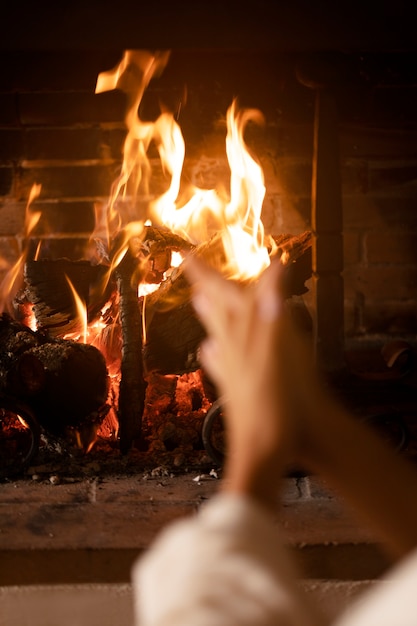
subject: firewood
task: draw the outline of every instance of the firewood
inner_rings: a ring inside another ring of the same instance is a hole
[[[94,346],[53,338],[43,332],[35,332],[3,313],[0,317],[0,340],[2,347],[0,354],[0,393],[6,397],[24,402],[34,414],[38,422],[48,433],[58,436],[63,436],[71,429],[77,429],[91,423],[100,423],[106,412],[106,403],[108,392],[108,377],[104,356]]]
[[[311,231],[306,231],[299,235],[282,234],[274,237],[273,238],[278,248],[278,254],[285,262],[286,272],[284,278],[284,296],[289,297],[296,295],[302,295],[308,291],[305,282],[312,276],[312,235]]]
[[[141,425],[145,399],[146,383],[144,379],[142,357],[142,322],[138,299],[136,282],[132,282],[132,278],[137,269],[137,261],[132,254],[128,251],[116,270],[117,282],[119,297],[120,321],[122,338],[121,369],[121,379],[119,393],[118,413],[119,427],[120,449],[123,454],[127,453],[131,447],[135,439],[140,439],[141,431]]]
[[[24,268],[25,290],[26,299],[32,306],[38,329],[46,329],[52,336],[61,337],[68,333],[76,331],[79,321],[75,300],[67,279],[71,281],[80,299],[86,304],[87,308],[89,321],[94,320],[107,299],[112,288],[111,283],[98,300],[93,302],[90,294],[99,292],[93,288],[100,282],[107,270],[106,266],[94,265],[87,261],[71,261],[67,259],[45,260],[27,261]]]
[[[144,356],[145,373],[156,372],[163,374],[181,374],[194,371],[199,367],[198,352],[199,344],[205,336],[205,332],[195,313],[190,301],[190,288],[181,267],[174,270],[168,278],[162,282],[158,290],[142,299],[143,314],[146,326],[146,341],[143,352]],[[311,275],[311,233],[307,231],[299,235],[281,235],[274,238],[280,255],[285,254],[284,296],[288,298],[306,293],[307,289],[304,283]],[[200,256],[213,266],[221,269],[225,262],[223,245],[219,236],[214,236],[211,240],[195,247],[191,253]]]
[[[148,256],[148,265],[146,274],[144,280],[149,283],[160,283],[164,278],[164,274],[171,266],[172,251],[183,252],[187,252],[195,248],[192,244],[170,231],[156,227],[148,226],[145,230],[141,248],[143,253]]]

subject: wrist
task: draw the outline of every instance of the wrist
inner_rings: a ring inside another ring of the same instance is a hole
[[[245,448],[241,447],[238,453],[233,451],[227,457],[224,469],[224,477],[222,483],[222,492],[233,493],[250,497],[269,509],[276,509],[278,501],[279,488],[280,480],[284,472],[282,453],[277,449],[266,451],[259,448],[253,443]]]

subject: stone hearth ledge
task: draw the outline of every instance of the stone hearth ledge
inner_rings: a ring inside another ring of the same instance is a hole
[[[26,623],[32,626],[74,626],[115,626],[133,626],[133,606],[132,587],[128,584],[91,584],[11,586],[0,587],[0,626],[21,626]],[[350,581],[302,580],[300,585],[306,593],[312,596],[330,618],[341,610],[348,609],[353,599],[376,584],[375,581]]]
[[[119,584],[129,582],[132,564],[139,554],[147,548],[159,530],[174,519],[194,512],[217,491],[221,480],[209,475],[190,475],[147,477],[141,475],[87,480],[73,483],[50,484],[24,480],[0,484],[0,586],[64,584]],[[285,478],[282,504],[277,510],[277,520],[284,532],[289,548],[293,550],[307,579],[369,580],[380,576],[389,564],[380,545],[372,534],[354,519],[341,501],[314,477]]]

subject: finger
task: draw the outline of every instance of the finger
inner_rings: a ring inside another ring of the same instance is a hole
[[[282,311],[283,301],[281,293],[281,285],[283,278],[283,267],[279,259],[274,259],[269,266],[262,274],[255,288],[256,290],[257,308],[260,319],[266,322],[272,322],[276,320]]]
[[[232,293],[237,290],[236,285],[231,281],[226,280],[218,271],[211,267],[205,262],[195,256],[190,255],[185,260],[183,264],[184,271],[187,278],[193,287],[199,289],[208,295],[215,295],[219,289],[221,291],[226,290]]]
[[[209,333],[217,334],[225,330],[225,327],[230,323],[230,319],[241,307],[241,296],[240,291],[236,284],[227,280],[218,272],[199,259],[189,256],[184,262],[184,271],[188,280],[192,286],[192,301],[198,315]]]
[[[280,287],[280,283],[282,279],[282,265],[278,259],[273,261],[268,268],[264,271],[256,284],[254,284],[252,292],[249,296],[251,300],[251,304],[247,308],[251,318],[248,323],[246,332],[247,340],[254,342],[257,348],[257,356],[260,363],[265,363],[270,360],[273,353],[277,338],[281,333],[284,305]]]
[[[224,374],[224,360],[220,351],[218,342],[212,338],[207,338],[201,343],[199,351],[199,359],[204,370],[208,376],[222,392],[223,385],[226,378]]]

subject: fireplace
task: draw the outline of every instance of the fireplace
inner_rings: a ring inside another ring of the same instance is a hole
[[[139,108],[144,121],[154,121],[162,108],[173,112],[185,138],[186,152],[183,177],[205,188],[221,181],[226,189],[229,175],[224,143],[226,111],[236,96],[242,108],[257,107],[265,116],[265,126],[250,125],[246,130],[247,143],[260,161],[265,177],[266,194],[261,215],[265,230],[273,236],[312,234],[312,266],[301,274],[302,309],[311,319],[320,364],[333,374],[354,367],[369,377],[389,379],[389,370],[379,351],[388,344],[388,361],[400,368],[399,374],[409,374],[416,325],[413,291],[415,276],[413,208],[415,200],[414,184],[415,114],[410,102],[415,100],[414,76],[409,67],[414,53],[408,50],[387,50],[383,44],[375,50],[305,50],[212,48],[174,49],[164,70],[149,83]],[[117,89],[95,94],[96,76],[118,64],[124,51],[117,50],[35,50],[11,49],[2,53],[2,158],[0,177],[2,201],[0,213],[1,245],[4,272],[27,244],[24,234],[24,212],[34,183],[43,187],[31,207],[42,212],[42,218],[30,236],[31,255],[39,242],[45,259],[78,263],[95,228],[95,206],[106,203],[121,166],[122,148],[126,133],[126,94]],[[179,448],[175,463],[182,465],[181,436],[175,433],[175,419],[170,415],[157,426],[163,441],[152,442],[170,452]],[[213,397],[206,397],[199,380],[190,380],[188,410],[205,413]],[[157,392],[160,405],[172,403],[172,389],[179,372],[176,364],[165,366],[163,388]],[[129,451],[135,434],[129,433],[123,451]],[[414,393],[407,384],[407,408]],[[198,368],[195,362],[188,367],[190,373]],[[180,380],[180,389],[188,384]],[[192,440],[200,436],[188,433]]]
[[[224,148],[224,115],[236,95],[241,105],[259,109],[265,116],[265,125],[248,128],[248,143],[263,165],[267,190],[262,217],[267,233],[322,236],[314,244],[307,291],[301,295],[303,321],[311,319],[317,343],[335,352],[318,354],[342,397],[374,420],[404,453],[416,459],[415,394],[415,259],[416,85],[412,11],[407,2],[385,2],[376,9],[353,2],[327,6],[322,2],[258,3],[256,7],[235,2],[138,4],[99,2],[75,2],[66,10],[50,2],[10,4],[2,9],[4,29],[0,43],[0,253],[2,276],[22,252],[25,209],[33,183],[42,184],[41,194],[33,203],[54,226],[51,232],[40,221],[36,233],[52,258],[78,262],[95,226],[94,203],[106,201],[121,164],[126,98],[119,90],[93,94],[98,74],[117,65],[125,49],[172,50],[170,60],[161,76],[153,80],[144,98],[142,113],[149,121],[159,114],[161,102],[175,114],[187,145],[186,176],[206,185],[229,177]],[[177,375],[155,375],[165,386],[152,400],[161,412],[146,451],[135,446],[122,455],[119,441],[110,437],[87,453],[69,441],[49,437],[22,472],[1,478],[1,585],[116,583],[129,581],[131,563],[167,521],[193,510],[216,490],[221,469],[203,446],[191,415],[201,423],[211,407],[192,371],[178,382]],[[371,536],[350,522],[323,486],[312,477],[296,474],[285,482],[284,526],[289,530],[289,540],[310,578],[371,579],[387,566]],[[321,192],[329,181],[338,211],[322,213]],[[172,409],[181,394],[186,403],[180,421]],[[314,281],[317,276],[327,281],[324,298]],[[337,117],[322,117],[323,105]],[[31,439],[21,443],[30,455]],[[328,321],[334,335],[325,335]]]

